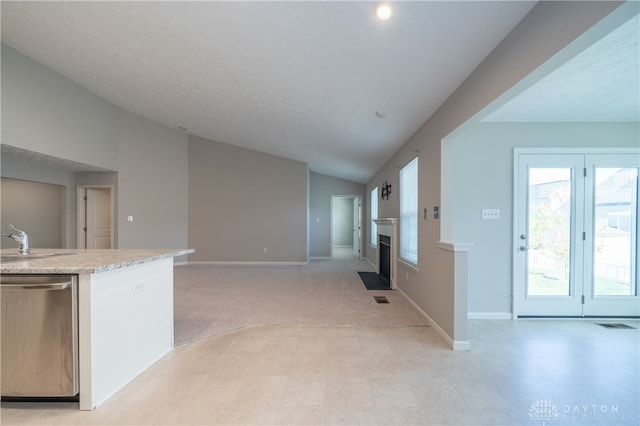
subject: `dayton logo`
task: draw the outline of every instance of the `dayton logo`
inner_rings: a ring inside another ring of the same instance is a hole
[[[547,400],[540,400],[532,404],[529,411],[529,415],[532,421],[541,421],[543,426],[544,426],[546,421],[553,420],[560,416],[557,408],[551,401]]]

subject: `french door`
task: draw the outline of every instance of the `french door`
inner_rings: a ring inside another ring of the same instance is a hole
[[[617,317],[635,317],[640,315],[640,300],[638,296],[638,172],[640,168],[640,152],[630,151],[613,153],[564,153],[540,154],[517,152],[515,156],[514,204],[514,312],[518,317],[537,316],[569,317],[592,316]]]

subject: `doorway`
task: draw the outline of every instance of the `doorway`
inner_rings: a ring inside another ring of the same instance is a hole
[[[351,258],[355,257],[360,259],[362,254],[362,209],[361,196],[332,196],[331,209],[331,258]]]
[[[113,187],[109,186],[80,186],[77,190],[77,247],[83,249],[110,249],[114,247],[113,236]]]
[[[514,313],[519,317],[638,317],[640,313],[640,301],[638,293],[638,187],[638,174],[640,163],[638,152],[585,152],[548,151],[543,153],[529,153],[516,149],[514,192]]]

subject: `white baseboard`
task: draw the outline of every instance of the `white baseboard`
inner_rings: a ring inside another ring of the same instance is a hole
[[[329,256],[314,256],[310,257],[310,260],[328,260],[333,259]]]
[[[399,288],[395,289],[405,297],[408,302],[425,318],[428,323],[445,342],[455,351],[467,351],[471,349],[470,341],[454,341],[436,322],[432,319],[407,295]]]
[[[363,258],[373,267],[373,268],[377,270],[377,265],[372,262],[366,257]]]
[[[187,264],[201,265],[242,266],[307,266],[309,262],[305,261],[297,262],[261,261],[188,261]]]
[[[174,266],[183,266],[188,264],[188,261],[182,261],[178,262],[174,262]]]
[[[512,313],[507,312],[468,312],[468,319],[492,320],[509,320],[513,319]]]

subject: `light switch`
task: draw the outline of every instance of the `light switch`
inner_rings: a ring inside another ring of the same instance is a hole
[[[482,209],[482,219],[500,219],[500,209]]]
[[[131,215],[127,217],[127,221],[129,222],[133,222],[133,215],[132,217]]]

